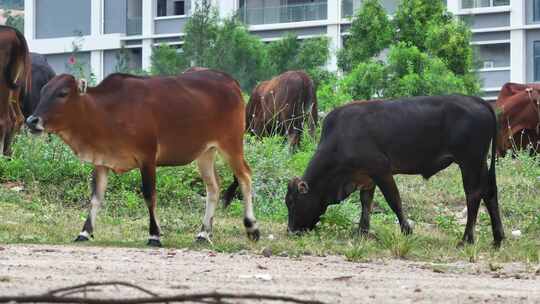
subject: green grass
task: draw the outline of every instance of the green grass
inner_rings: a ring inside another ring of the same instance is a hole
[[[478,219],[475,245],[457,246],[464,229],[462,210],[466,207],[460,172],[454,165],[427,181],[418,176],[398,176],[397,181],[408,217],[414,222],[414,234],[408,237],[401,234],[394,215],[378,191],[375,196],[376,207],[371,222],[372,237],[360,238],[355,233],[360,213],[358,193],[354,194],[342,204],[330,207],[315,230],[302,236],[289,236],[286,232],[287,211],[284,203],[287,181],[293,176],[302,174],[315,148],[315,141],[306,137],[300,151],[291,156],[282,138],[275,137],[259,140],[248,136],[246,140],[246,157],[254,172],[255,210],[262,229],[262,240],[256,244],[247,240],[242,224],[243,204],[236,199],[227,210],[219,209],[214,222],[213,245],[194,242],[204,211],[204,187],[195,166],[158,168],[158,214],[164,235],[162,239],[165,246],[178,248],[207,249],[223,252],[236,252],[244,250],[257,254],[267,247],[275,255],[291,256],[340,254],[350,261],[366,261],[377,258],[395,258],[442,263],[459,260],[476,262],[483,261],[496,263],[514,261],[520,261],[535,264],[540,262],[540,158],[521,155],[514,159],[509,157],[499,160],[497,167],[500,206],[507,238],[501,250],[494,250],[491,246],[492,238],[489,218],[483,207]],[[70,244],[80,230],[87,213],[85,205],[89,202],[91,166],[80,163],[67,147],[56,137],[34,137],[23,134],[16,137],[13,160],[0,159],[0,243]],[[94,239],[90,245],[142,247],[146,243],[148,224],[147,211],[140,192],[140,178],[137,170],[121,175],[110,174],[105,204],[99,215]],[[232,175],[222,160],[218,160],[218,169],[222,182],[222,190],[232,181]],[[512,230],[521,230],[522,236],[518,239],[511,237]],[[23,191],[11,190],[16,186],[23,186]]]

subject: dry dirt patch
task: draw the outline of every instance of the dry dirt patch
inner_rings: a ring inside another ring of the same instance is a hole
[[[257,256],[246,254],[224,254],[207,251],[191,251],[179,249],[154,249],[108,248],[80,246],[8,245],[0,245],[0,295],[38,294],[56,288],[92,281],[120,280],[136,284],[162,295],[215,291],[245,293],[278,294],[325,301],[329,303],[433,303],[540,303],[540,276],[522,264],[498,265],[496,273],[486,265],[462,263],[440,265],[394,260],[375,261],[368,263],[353,263],[345,261],[342,257],[303,257],[299,259]],[[103,296],[142,296],[129,289],[103,291]]]

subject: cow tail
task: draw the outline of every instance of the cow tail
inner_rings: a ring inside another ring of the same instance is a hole
[[[238,179],[235,175],[234,178],[233,182],[232,182],[224,193],[223,196],[223,202],[224,208],[227,208],[235,197],[237,193],[237,191],[236,191],[239,185]]]
[[[498,119],[494,110],[491,106],[487,105],[493,117],[493,129],[491,149],[491,160],[490,167],[488,173],[489,177],[488,178],[489,187],[488,191],[490,191],[489,196],[497,195],[496,172],[496,153],[498,129]]]
[[[15,32],[17,38],[19,41],[19,48],[11,51],[9,63],[8,64],[4,71],[5,78],[9,89],[13,90],[19,88],[20,86],[17,82],[20,80],[13,78],[13,75],[16,75],[16,71],[22,68],[21,74],[25,78],[21,82],[23,85],[24,93],[28,93],[30,91],[31,81],[31,60],[29,54],[29,49],[26,40],[21,32],[14,28],[11,29]],[[22,67],[20,66],[22,63]]]

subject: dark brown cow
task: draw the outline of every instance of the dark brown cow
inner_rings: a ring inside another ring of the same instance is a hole
[[[249,131],[258,136],[265,136],[277,134],[282,135],[287,135],[291,149],[295,149],[298,145],[304,128],[304,124],[307,120],[310,130],[313,135],[317,122],[317,101],[316,94],[313,82],[306,73],[299,71],[289,71],[278,76],[270,80],[260,83],[253,91],[246,110],[246,116],[247,127]]]
[[[3,154],[7,156],[11,155],[11,141],[15,132],[19,129],[24,120],[21,110],[22,94],[22,90],[29,91],[31,86],[30,59],[27,43],[23,35],[17,30],[11,27],[0,25],[0,149]]]
[[[534,151],[539,151],[540,145],[540,85],[536,84],[528,84],[506,83],[502,88],[495,105],[498,110],[499,123],[500,123],[498,144],[497,149],[497,155],[504,156],[507,150],[511,148],[519,149],[530,148]]]
[[[70,75],[58,75],[44,87],[41,100],[36,112],[26,120],[31,130],[38,132],[45,131],[58,134],[82,160],[95,165],[92,199],[88,218],[77,240],[86,240],[92,235],[97,211],[103,201],[108,169],[120,173],[136,168],[141,170],[143,194],[149,209],[150,221],[150,232],[149,245],[160,245],[160,230],[155,213],[156,205],[156,166],[186,165],[196,160],[207,191],[206,210],[201,231],[197,239],[209,239],[212,232],[212,223],[219,196],[219,187],[214,168],[215,153],[219,151],[231,167],[235,176],[239,179],[245,203],[244,223],[249,237],[255,241],[260,237],[252,205],[250,168],[244,159],[243,150],[243,136],[245,128],[245,108],[240,89],[235,80],[226,74],[211,70],[186,73],[175,77],[153,77],[145,78],[122,74],[111,74],[96,87],[86,89],[78,87],[77,81]]]

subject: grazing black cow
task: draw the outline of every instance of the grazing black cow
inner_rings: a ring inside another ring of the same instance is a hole
[[[30,53],[31,59],[31,76],[32,86],[30,92],[24,94],[22,108],[22,112],[25,118],[29,117],[34,111],[39,103],[41,94],[41,90],[43,86],[49,82],[56,75],[54,71],[47,61],[46,57],[40,54],[36,53]]]
[[[468,215],[463,241],[474,243],[474,228],[481,198],[485,201],[491,220],[495,246],[499,247],[505,236],[500,218],[498,205],[495,166],[495,155],[497,127],[495,113],[489,104],[478,97],[458,96],[435,96],[431,97],[416,97],[390,101],[353,102],[333,110],[324,120],[320,143],[302,178],[295,178],[289,182],[286,203],[288,210],[288,228],[291,233],[313,229],[329,205],[342,201],[359,187],[361,191],[362,213],[359,230],[365,234],[369,229],[369,212],[373,197],[374,185],[378,186],[391,208],[396,214],[403,233],[413,232],[402,210],[402,202],[393,175],[398,174],[419,174],[427,179],[455,162],[461,169],[466,196]],[[489,170],[486,161],[490,143],[492,144],[491,163]]]

